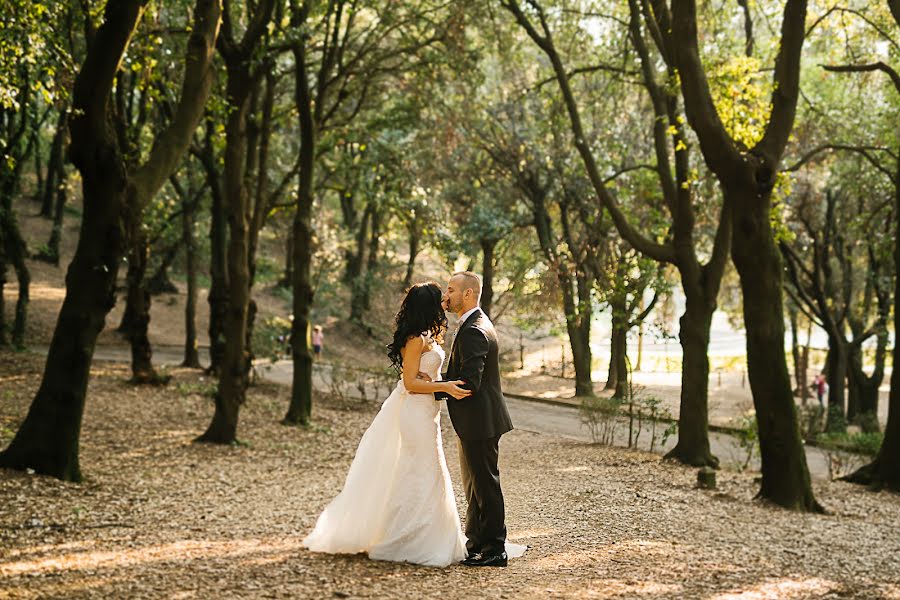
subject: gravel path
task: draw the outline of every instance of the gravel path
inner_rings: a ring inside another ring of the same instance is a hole
[[[80,485],[0,470],[0,598],[64,597],[69,598],[517,598],[900,598],[900,540],[900,496],[871,493],[850,484],[818,482],[815,494],[832,513],[824,516],[791,513],[752,501],[757,486],[749,475],[720,471],[717,492],[695,490],[694,470],[660,462],[658,456],[517,430],[503,437],[501,459],[510,539],[532,547],[506,569],[480,570],[457,566],[441,569],[372,561],[362,556],[316,555],[301,549],[300,541],[326,503],[339,490],[358,440],[377,409],[375,404],[317,398],[313,428],[286,428],[277,423],[287,403],[287,389],[267,383],[253,388],[241,416],[241,445],[226,448],[192,444],[211,416],[210,382],[194,372],[176,370],[168,388],[136,388],[126,384],[127,367],[105,364],[94,368],[82,439],[82,466],[88,481]],[[8,355],[0,357],[0,447],[25,413],[39,379],[41,360],[18,357],[14,374]],[[454,482],[459,482],[455,441],[445,422],[444,440]]]

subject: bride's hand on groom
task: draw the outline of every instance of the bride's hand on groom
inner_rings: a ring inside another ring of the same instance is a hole
[[[458,400],[464,399],[473,393],[469,390],[459,387],[466,382],[460,380],[456,380],[452,381],[442,382],[445,386],[443,391]]]

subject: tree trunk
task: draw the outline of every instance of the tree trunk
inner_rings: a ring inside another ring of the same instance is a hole
[[[382,228],[383,211],[375,207],[372,214],[366,270],[362,281],[363,285],[362,292],[362,306],[365,311],[371,310],[371,298],[372,288],[378,269],[379,245]]]
[[[569,335],[575,373],[575,396],[594,396],[593,385],[591,373],[592,357],[590,345],[590,312],[571,319],[567,319],[567,331]]]
[[[183,367],[200,368],[197,339],[196,320],[197,286],[197,272],[195,255],[194,232],[194,208],[190,198],[184,196],[183,201],[182,226],[182,234],[185,246],[185,265],[187,284],[187,293],[185,303],[185,338]]]
[[[370,220],[373,216],[374,208],[370,203],[365,209],[356,237],[355,248],[347,251],[347,259],[345,267],[345,278],[350,285],[351,295],[349,320],[354,323],[363,325],[364,303],[364,278],[363,267],[365,263],[366,237]]]
[[[762,469],[762,481],[759,496],[787,508],[811,511],[822,511],[812,493],[804,449],[800,436],[784,349],[784,314],[782,306],[782,267],[780,255],[775,245],[770,224],[771,188],[760,188],[752,175],[746,173],[741,192],[725,190],[733,198],[725,198],[734,209],[734,224],[732,242],[732,258],[739,274],[743,298],[743,312],[747,335],[747,353],[748,373],[758,424]]]
[[[215,185],[211,185],[212,195],[210,227],[210,288],[208,296],[209,312],[209,320],[208,327],[210,362],[208,371],[211,375],[218,376],[220,372],[225,350],[224,323],[227,306],[228,277],[226,248],[227,244],[227,235],[223,200],[218,183],[215,181]]]
[[[718,459],[711,453],[708,431],[708,392],[709,370],[708,349],[712,316],[715,309],[715,303],[711,306],[704,301],[699,290],[690,290],[689,285],[683,285],[686,296],[686,309],[680,320],[679,337],[683,352],[682,377],[678,429],[678,440],[675,447],[667,453],[666,458],[677,460],[687,465],[718,467]]]
[[[169,276],[169,269],[174,262],[185,240],[180,238],[166,249],[155,272],[150,278],[146,280],[146,286],[147,292],[151,295],[157,295],[165,293],[175,294],[179,291],[177,287],[171,280]],[[188,209],[183,207],[182,214]]]
[[[789,303],[787,307],[791,330],[791,347],[793,362],[795,386],[794,395],[799,396],[802,392],[803,387],[801,371],[803,367],[803,363],[801,357],[801,348],[799,340],[798,321],[798,310],[793,303]]]
[[[294,264],[294,235],[293,226],[289,229],[285,245],[285,265],[284,274],[277,284],[279,287],[288,288],[292,287]]]
[[[826,363],[826,378],[829,387],[827,405],[826,431],[832,433],[846,432],[847,419],[844,411],[845,393],[845,384],[848,364],[847,347],[846,341],[833,334],[829,334],[828,340],[829,348],[828,359]]]
[[[857,397],[859,411],[856,420],[864,432],[871,433],[880,431],[880,426],[877,415],[879,399],[879,388],[883,380],[883,369],[884,353],[881,353],[881,364],[876,364],[875,370],[872,376],[866,376],[863,366],[863,358],[861,348],[855,347],[851,353],[848,368],[850,393]],[[878,363],[878,355],[876,355],[876,363]]]
[[[116,71],[143,9],[144,0],[123,0],[106,4],[104,21],[98,30],[74,86],[70,157],[82,176],[85,209],[78,246],[66,277],[67,290],[50,346],[42,382],[25,419],[8,447],[0,455],[0,466],[22,470],[29,469],[68,481],[80,481],[79,437],[91,362],[97,337],[102,329],[106,315],[114,304],[116,276],[125,244],[123,223],[127,181],[125,164],[109,124],[108,101]]]
[[[312,404],[312,369],[313,359],[310,341],[310,311],[313,299],[313,290],[311,281],[312,241],[311,213],[313,201],[312,186],[314,175],[316,133],[313,117],[312,99],[306,61],[306,39],[301,36],[295,43],[293,50],[295,62],[295,104],[299,114],[300,146],[297,205],[292,229],[293,247],[293,319],[291,337],[293,372],[290,404],[282,423],[308,425],[310,421]],[[292,26],[299,27],[306,21],[308,4],[301,9],[293,8],[291,22]]]
[[[415,261],[419,253],[420,235],[418,229],[415,225],[415,221],[408,227],[408,240],[409,256],[404,281],[404,289],[410,288],[414,271]]]
[[[60,173],[60,179],[56,187],[55,203],[53,209],[53,224],[48,242],[46,250],[41,252],[39,258],[58,266],[60,259],[60,245],[63,226],[64,214],[64,210],[67,199],[67,179],[65,171],[63,169]]]
[[[68,110],[64,105],[60,110],[55,134],[51,146],[47,175],[42,193],[42,202],[40,215],[49,219],[53,216],[54,200],[57,195],[59,186],[65,183],[64,144],[67,127]]]
[[[215,413],[209,427],[197,440],[203,442],[227,444],[235,443],[239,410],[245,399],[250,366],[246,345],[249,299],[250,274],[249,269],[249,225],[248,194],[243,178],[247,149],[247,126],[249,107],[250,79],[249,66],[244,59],[226,61],[228,76],[226,88],[229,110],[225,131],[226,143],[224,158],[224,196],[229,238],[227,246],[227,297],[222,332],[224,347],[215,404]]]
[[[127,290],[126,313],[130,313],[128,326],[125,332],[131,348],[132,384],[157,384],[166,382],[156,372],[152,364],[152,349],[149,339],[149,331],[151,296],[145,285],[145,276],[149,252],[145,234],[140,225],[140,216],[132,215],[129,220],[135,219],[130,225],[132,241],[129,256],[129,264],[127,278]]]
[[[25,241],[22,237],[12,207],[11,200],[17,186],[13,186],[8,195],[5,189],[3,201],[0,205],[0,227],[4,230],[2,235],[3,251],[6,261],[10,262],[15,271],[18,285],[17,299],[11,339],[13,347],[24,348],[30,285],[30,273],[26,262],[27,254],[27,249]]]
[[[0,347],[6,346],[8,342],[7,331],[7,327],[5,315],[5,304],[4,289],[7,282],[6,276],[7,264],[3,247],[4,245],[4,232],[0,227]]]
[[[625,390],[627,375],[626,363],[627,357],[627,325],[626,304],[625,300],[614,299],[609,302],[612,314],[612,329],[610,349],[610,360],[607,380],[604,389],[609,390],[615,390],[615,397],[625,397],[621,394]]]
[[[480,243],[483,252],[482,265],[482,279],[481,308],[491,318],[492,305],[494,293],[493,289],[494,271],[494,252],[497,242],[495,239],[482,239]]]

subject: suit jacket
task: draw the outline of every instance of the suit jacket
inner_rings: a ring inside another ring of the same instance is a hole
[[[459,400],[443,392],[435,393],[436,400],[446,400],[451,421],[459,437],[464,440],[479,440],[498,437],[512,429],[512,424],[501,389],[499,361],[499,346],[493,324],[479,308],[460,325],[453,343],[447,370],[443,375],[444,380],[464,380],[462,387],[473,391],[469,397]]]

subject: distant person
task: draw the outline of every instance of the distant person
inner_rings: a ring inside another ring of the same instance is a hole
[[[314,359],[319,359],[321,355],[322,350],[324,341],[324,336],[321,325],[317,325],[313,328],[312,337],[312,342],[314,354]]]
[[[817,396],[818,402],[820,406],[824,406],[824,398],[826,393],[827,387],[826,379],[824,374],[820,373],[815,377],[813,385],[815,389]]]

